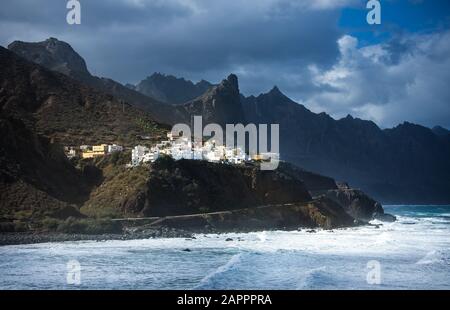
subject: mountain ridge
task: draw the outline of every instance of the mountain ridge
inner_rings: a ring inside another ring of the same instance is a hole
[[[215,123],[224,126],[227,124],[246,123],[244,113],[241,105],[238,79],[236,75],[231,74],[219,84],[209,89],[206,93],[199,97],[184,104],[183,107],[189,115],[202,115],[204,124]]]
[[[147,111],[151,113],[153,118],[161,123],[170,124],[176,123],[183,116],[179,116],[176,109],[172,109],[167,105],[125,86],[120,83],[108,78],[98,77],[91,75],[83,58],[67,43],[54,38],[50,38],[41,42],[31,42],[15,41],[8,45],[8,49],[31,62],[41,65],[47,69],[61,73],[98,90],[109,94]]]
[[[135,85],[135,89],[143,94],[156,99],[162,102],[177,104],[182,104],[192,100],[204,94],[209,89],[214,86],[214,85],[204,80],[202,80],[194,84],[192,81],[182,78],[178,78],[172,75],[167,75],[155,72],[150,76]]]
[[[429,128],[407,122],[390,129],[380,129],[374,122],[354,118],[350,116],[337,120],[325,113],[317,114],[310,111],[305,107],[293,101],[280,92],[275,91],[249,98],[241,97],[247,120],[253,123],[280,123],[280,130],[282,159],[292,162],[309,170],[331,176],[339,180],[345,180],[361,188],[376,198],[385,202],[404,203],[422,202],[427,203],[449,203],[450,195],[447,190],[450,186],[450,140],[441,139]]]

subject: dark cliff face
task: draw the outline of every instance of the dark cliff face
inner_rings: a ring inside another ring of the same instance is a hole
[[[286,162],[281,162],[278,168],[280,172],[290,176],[292,178],[301,180],[305,185],[312,196],[316,196],[324,193],[330,190],[337,190],[338,187],[334,179],[315,173],[305,170],[294,165]]]
[[[192,214],[249,208],[264,205],[311,201],[311,197],[303,182],[286,174],[273,171],[260,171],[258,167],[241,167],[209,163],[201,161],[189,161],[183,160],[176,162],[170,159],[164,159],[156,162],[151,168],[145,189],[132,198],[122,207],[135,213],[140,213],[146,216],[159,216]]]
[[[195,115],[202,116],[204,124],[215,123],[222,125],[231,124],[245,123],[245,118],[240,99],[240,95],[237,77],[232,74],[218,85],[213,87],[202,96],[183,105],[188,115]]]
[[[205,214],[187,216],[167,217],[163,218],[153,225],[182,229],[200,233],[207,231],[212,232],[247,232],[269,230],[296,230],[300,228],[318,228],[330,229],[355,226],[354,220],[351,216],[347,214],[341,206],[333,201],[325,198],[322,198],[314,201],[303,203],[294,203],[286,205],[276,205],[234,210]]]
[[[155,73],[136,85],[135,89],[143,94],[156,99],[162,102],[168,103],[179,104],[185,103],[202,95],[211,88],[214,86],[205,80],[201,81],[195,84],[193,82],[180,78],[169,75],[164,75],[159,73]]]
[[[328,198],[334,201],[344,207],[345,211],[354,218],[361,221],[368,222],[374,219],[380,218],[384,215],[384,211],[380,203],[379,203],[359,190],[351,189],[338,189],[329,191],[324,195]]]
[[[123,169],[112,166],[106,161],[102,166],[105,172],[105,181],[93,191],[82,210],[94,216],[108,212],[124,217],[154,217],[154,225],[159,225],[187,229],[193,229],[204,233],[206,225],[212,227],[217,231],[242,231],[264,229],[296,229],[300,227],[316,227],[331,228],[352,226],[355,219],[365,222],[376,218],[382,220],[392,220],[393,218],[385,214],[381,205],[360,191],[348,188],[344,189],[338,188],[334,180],[284,163],[275,171],[261,171],[257,165],[234,166],[187,160],[175,161],[169,158],[162,158],[148,168],[140,167],[124,173]],[[311,192],[322,192],[320,196],[312,198]],[[129,183],[129,178],[135,181]]]

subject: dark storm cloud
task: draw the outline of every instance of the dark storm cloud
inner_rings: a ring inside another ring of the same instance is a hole
[[[341,35],[335,25],[339,14],[328,1],[304,1],[299,6],[298,1],[274,0],[240,2],[220,0],[210,1],[155,0],[151,1],[128,0],[114,1],[82,1],[82,26],[70,26],[65,23],[65,1],[29,1],[18,0],[5,3],[0,16],[2,21],[1,42],[4,46],[14,39],[37,40],[52,36],[68,41],[86,58],[91,69],[96,73],[124,81],[136,81],[155,71],[187,74],[189,78],[209,77],[217,81],[232,70],[255,64],[273,65],[294,62],[306,64],[312,62],[329,66],[337,56],[336,40]]]
[[[387,42],[380,44],[365,42],[364,48],[359,46],[358,40],[349,36],[338,26],[342,7],[350,5],[361,7],[361,0],[259,0],[249,1],[211,0],[82,0],[82,24],[78,26],[66,25],[66,0],[2,0],[0,15],[0,44],[5,46],[13,40],[40,41],[52,36],[70,43],[87,61],[90,71],[95,75],[111,77],[122,82],[137,82],[156,71],[196,80],[205,79],[218,82],[232,72],[239,75],[241,90],[246,95],[263,93],[275,85],[292,98],[319,112],[326,111],[337,117],[352,114],[377,121],[381,126],[390,126],[405,120],[431,125],[440,124],[450,128],[449,91],[445,84],[450,78],[446,72],[450,72],[447,48],[450,40],[445,31],[430,36],[393,33]],[[423,104],[429,93],[433,93],[433,104],[429,104],[424,113]]]

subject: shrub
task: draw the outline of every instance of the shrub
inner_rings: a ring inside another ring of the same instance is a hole
[[[28,231],[28,225],[26,223],[19,221],[14,221],[14,231],[17,232],[24,232]]]
[[[61,224],[61,221],[53,218],[52,218],[47,217],[42,220],[41,225],[42,229],[49,231],[56,231],[58,228],[59,224]]]
[[[28,227],[26,223],[24,222],[19,221],[16,221],[12,222],[1,222],[0,225],[0,232],[5,233],[10,232],[8,233],[17,232],[24,232],[28,230]]]
[[[32,215],[32,210],[22,210],[14,213],[14,218],[20,220],[25,219],[29,219]]]

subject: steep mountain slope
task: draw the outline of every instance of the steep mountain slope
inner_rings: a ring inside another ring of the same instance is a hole
[[[100,91],[111,95],[128,103],[152,113],[153,118],[159,122],[168,124],[175,123],[179,118],[177,110],[166,104],[161,103],[154,99],[144,95],[117,82],[111,79],[92,76],[88,70],[84,59],[67,43],[54,38],[50,38],[42,42],[31,43],[27,42],[15,41],[8,46],[8,49],[20,56],[53,71],[59,72],[96,89]]]
[[[17,41],[13,42],[7,48],[20,56],[30,61],[41,65],[53,71],[56,71],[80,80],[88,80],[93,78],[88,70],[85,60],[73,50],[70,45],[54,38],[50,38],[47,40],[42,42],[32,43]]]
[[[39,134],[54,139],[63,145],[75,145],[97,143],[118,143],[128,145],[132,145],[136,139],[136,135],[150,135],[156,138],[164,134],[167,128],[162,127],[152,119],[148,113],[137,109],[116,99],[110,95],[102,93],[80,83],[62,74],[50,71],[38,65],[31,63],[11,52],[0,47],[0,65],[2,69],[0,73],[0,106],[2,115],[22,120],[27,126]]]
[[[203,80],[195,84],[194,83],[183,78],[177,78],[171,75],[164,75],[159,73],[155,73],[142,81],[136,85],[134,89],[145,95],[156,99],[162,102],[168,103],[181,104],[194,99],[202,95],[213,86],[213,85],[208,82]]]
[[[429,129],[421,126],[405,123],[392,129],[382,130],[372,122],[348,117],[338,120],[333,119],[325,113],[315,114],[283,95],[277,87],[268,93],[257,97],[241,98],[247,120],[253,123],[280,123],[281,154],[283,159],[299,165],[309,170],[332,176],[339,180],[345,180],[369,193],[378,199],[386,202],[405,203],[450,203],[450,141],[437,136]]]
[[[81,172],[76,170],[68,161],[60,146],[51,143],[49,139],[33,133],[19,120],[2,116],[0,118],[0,128],[1,132],[0,139],[0,218],[15,219],[19,216],[26,216],[28,220],[45,216],[59,217],[64,218],[68,216],[81,216],[76,206],[86,200],[89,194],[87,183]]]
[[[188,115],[202,115],[204,124],[212,123],[216,123],[223,126],[226,124],[245,123],[245,118],[240,99],[238,80],[237,76],[232,74],[218,85],[213,87],[203,95],[187,103],[182,106]]]

